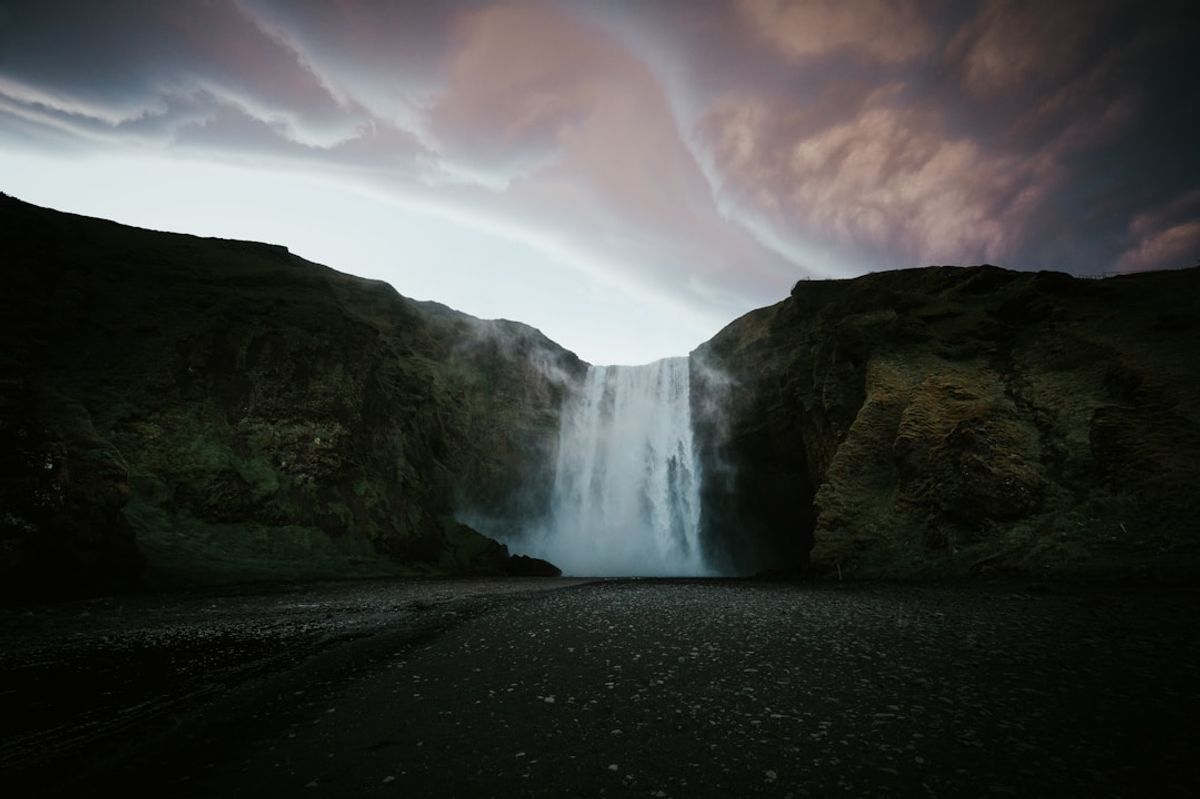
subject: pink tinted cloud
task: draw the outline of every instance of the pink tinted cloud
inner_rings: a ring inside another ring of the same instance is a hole
[[[947,130],[940,109],[913,103],[898,84],[873,91],[850,117],[824,125],[801,105],[756,98],[729,98],[715,106],[700,128],[726,181],[725,189],[742,202],[767,214],[786,234],[803,239],[823,240],[845,251],[881,254],[891,266],[1002,259],[1011,251],[1017,231],[1054,182],[1057,173],[1053,163],[1043,158],[1025,158],[988,150],[976,141]]]
[[[1136,216],[1128,227],[1135,242],[1123,252],[1116,263],[1116,271],[1131,272],[1191,266],[1200,264],[1200,191],[1190,191],[1161,207]]]
[[[934,35],[920,12],[934,8],[934,3],[919,3],[912,0],[735,0],[734,5],[740,17],[752,31],[788,58],[799,59],[820,56],[839,49],[853,50],[883,62],[902,62],[927,53],[934,45]]]
[[[1066,0],[1050,3],[1033,0],[987,0],[973,20],[956,35],[949,48],[950,52],[959,54],[967,82],[973,90],[984,93],[1002,90],[1027,88],[1030,83],[1042,84],[1060,82],[1083,60],[1086,47],[1115,8],[1111,3],[1081,2]]]
[[[1155,229],[1140,216],[1132,226],[1135,233],[1143,237],[1134,247],[1124,252],[1116,263],[1116,271],[1131,272],[1194,266],[1200,262],[1200,220],[1178,223],[1162,229]]]
[[[1089,149],[1110,141],[1137,114],[1142,87],[1129,79],[1153,53],[1154,32],[1134,27],[1127,36],[1105,42],[1103,34],[1120,10],[1116,4],[1066,1],[1052,4],[1028,2],[986,2],[972,21],[959,31],[946,50],[948,62],[960,76],[968,95],[1001,112],[1004,134],[1027,148],[1034,142],[1061,155],[1071,150]]]
[[[460,15],[452,38],[447,81],[430,114],[431,130],[445,149],[454,156],[489,167],[555,150],[604,101],[603,94],[614,85],[625,85],[633,104],[645,104],[647,92],[654,90],[648,76],[599,35],[593,36],[572,18],[533,4],[496,4]]]
[[[252,16],[233,3],[216,3],[206,6],[190,7],[185,4],[164,18],[164,35],[189,55],[188,79],[216,82],[274,108],[318,119],[341,116],[346,110],[322,81],[285,42],[265,31]]]
[[[614,37],[574,16],[533,3],[501,3],[462,15],[454,33],[445,90],[430,111],[431,128],[446,156],[504,176],[506,188],[492,200],[493,210],[532,220],[606,262],[612,272],[676,297],[744,303],[748,295],[757,301],[783,291],[798,272],[737,224],[719,215],[708,182],[679,131],[666,94],[653,73]]]
[[[46,142],[77,138],[88,146],[182,147],[203,157],[241,158],[356,173],[392,190],[467,209],[472,215],[537,230],[628,284],[715,307],[771,300],[807,266],[843,275],[886,266],[985,260],[1085,270],[1168,262],[1189,240],[1197,212],[1151,210],[1195,184],[1195,82],[1177,69],[1188,49],[1167,4],[984,2],[975,5],[877,0],[730,0],[726,5],[686,2],[600,4],[463,0],[444,3],[260,0],[216,0],[210,3],[63,0],[58,4],[19,3],[0,35],[0,125],[28,140],[44,128]]]
[[[240,0],[242,6],[252,13],[258,25],[303,55],[304,62],[340,96],[370,109],[374,115],[393,122],[413,119],[417,107],[437,90],[453,24],[459,9],[479,7],[475,0],[443,0],[417,3],[365,2],[358,0],[330,0],[301,4],[291,0]]]

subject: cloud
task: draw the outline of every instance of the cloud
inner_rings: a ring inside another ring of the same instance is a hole
[[[176,148],[223,158],[307,162],[319,167],[368,168],[381,174],[420,174],[434,159],[415,134],[376,117],[315,72],[306,55],[236,2],[221,0],[199,4],[169,4],[121,0],[101,7],[94,3],[11,3],[0,31],[0,110],[29,124],[41,125],[98,145]]]
[[[1121,255],[1117,261],[1115,271],[1130,272],[1194,266],[1200,263],[1200,191],[1190,191],[1161,207],[1135,217],[1129,227],[1129,232],[1134,241]]]
[[[709,184],[678,127],[669,99],[656,75],[610,32],[565,9],[544,3],[468,3],[417,8],[340,2],[327,5],[221,0],[200,5],[123,1],[101,13],[84,1],[50,14],[44,5],[19,2],[0,39],[17,68],[0,69],[0,110],[92,141],[95,145],[154,146],[204,157],[354,171],[356,179],[441,206],[460,205],[467,215],[530,231],[529,238],[581,255],[568,260],[629,291],[652,291],[671,302],[731,312],[774,298],[799,274],[797,269],[717,210]],[[43,56],[52,40],[70,53],[60,61]],[[81,67],[94,61],[104,66],[92,75]]]
[[[788,58],[805,59],[842,49],[855,51],[882,62],[902,62],[927,53],[934,45],[934,35],[918,11],[923,6],[913,0],[735,0],[735,6],[746,26]]]
[[[20,84],[44,98],[52,96],[58,109],[112,123],[151,113],[160,108],[164,97],[204,92],[252,110],[256,115],[286,124],[291,137],[311,144],[336,140],[361,121],[361,113],[341,102],[291,48],[264,30],[233,0],[215,0],[205,3],[160,3],[149,0],[122,0],[101,4],[79,0],[61,3],[9,2],[6,24],[0,28],[0,71],[10,84]]]
[[[498,167],[559,151],[567,142],[607,100],[604,94],[620,86],[634,106],[653,106],[655,101],[646,94],[655,91],[651,77],[604,39],[563,14],[548,13],[531,4],[502,4],[461,15],[455,30],[446,87],[431,109],[431,127],[438,141],[453,156],[485,166]]]
[[[707,303],[720,296],[744,305],[745,297],[765,298],[796,277],[797,271],[742,228],[719,214],[704,175],[680,133],[668,98],[654,75],[611,35],[570,15],[527,3],[497,4],[459,17],[445,89],[430,110],[431,129],[447,156],[482,170],[496,170],[507,182],[497,204],[526,219],[536,219],[609,265],[608,269],[666,294]]]
[[[0,23],[0,134],[10,146],[78,152],[144,148],[338,175],[523,237],[629,292],[647,292],[707,314],[725,314],[771,300],[806,271],[846,275],[888,266],[991,260],[1018,266],[1093,271],[1171,261],[1200,210],[1163,211],[1200,183],[1194,136],[1200,124],[1197,80],[1179,67],[1196,51],[1196,35],[1178,23],[1179,3],[917,2],[913,0],[730,0],[726,3],[455,0],[442,3],[296,2],[289,0],[215,0],[193,3],[7,0]]]
[[[1121,255],[1116,264],[1116,271],[1128,272],[1188,267],[1200,263],[1200,221],[1195,220],[1172,225],[1163,229],[1153,229],[1153,218],[1137,217],[1132,226],[1133,232],[1142,236],[1137,245]]]
[[[144,110],[124,118],[20,86],[13,86],[0,77],[0,114],[8,114],[24,131],[51,130],[58,134],[58,145],[79,152],[84,143],[176,149],[222,160],[247,161],[251,160],[371,173],[377,176],[423,176],[436,168],[436,158],[409,132],[379,120],[367,119],[345,133],[343,138],[321,146],[298,141],[289,122],[278,117],[259,117],[236,101],[220,98],[202,90],[187,94],[164,94],[147,101]],[[19,126],[9,123],[10,132]]]
[[[1077,3],[1066,0],[1050,4],[1028,0],[987,0],[974,20],[962,29],[950,46],[951,52],[961,51],[966,80],[972,89],[981,93],[1028,87],[1028,83],[1053,84],[1061,82],[1083,59],[1085,48],[1096,35],[1103,22],[1112,15],[1116,6],[1110,3]]]
[[[914,104],[901,85],[889,85],[872,92],[849,118],[824,124],[809,111],[760,98],[727,101],[716,106],[702,127],[730,193],[768,214],[778,226],[805,239],[822,239],[844,250],[873,253],[888,266],[1003,259],[1011,250],[1013,235],[1055,178],[1052,165],[1044,161],[985,151],[978,143],[948,131],[939,109]]]
[[[1144,235],[1135,221],[1192,189],[1200,178],[1200,164],[1192,138],[1200,123],[1197,81],[1178,69],[1199,43],[1194,30],[1179,26],[1183,4],[1067,1],[1050,5],[1028,2],[985,2],[949,45],[945,69],[953,77],[940,99],[959,115],[959,124],[990,148],[1020,155],[1034,154],[1054,164],[1059,180],[1042,199],[1038,211],[1025,220],[1020,246],[1013,253],[1015,264],[1091,272],[1105,271],[1130,262],[1130,238]],[[1148,263],[1149,249],[1140,258]]]
[[[261,28],[303,56],[304,63],[340,96],[368,109],[375,116],[406,128],[420,120],[420,109],[440,88],[444,63],[449,54],[450,35],[460,11],[469,11],[480,6],[479,0],[439,0],[435,2],[363,2],[359,0],[322,0],[318,2],[299,2],[295,0],[239,0]]]
[[[436,170],[436,159],[413,134],[380,120],[369,119],[361,123],[344,138],[325,146],[310,145],[292,138],[288,126],[280,120],[262,119],[240,106],[201,94],[186,98],[172,98],[169,103],[173,124],[169,125],[171,146],[193,151],[201,151],[211,157],[279,161],[364,171],[378,177],[417,177]]]

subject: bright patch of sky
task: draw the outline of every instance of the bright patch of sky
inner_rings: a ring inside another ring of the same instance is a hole
[[[508,318],[530,324],[591,363],[637,363],[686,353],[715,333],[727,319],[705,320],[595,279],[528,241],[517,230],[508,236],[494,225],[471,225],[469,218],[452,217],[333,180],[189,160],[167,155],[55,156],[28,151],[17,153],[0,151],[0,168],[6,192],[31,203],[151,229],[282,244],[301,257],[355,275],[386,281],[406,297],[437,301],[481,318]]]

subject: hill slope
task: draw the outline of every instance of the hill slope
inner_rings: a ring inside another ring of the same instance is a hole
[[[746,571],[789,563],[849,574],[886,576],[963,575],[988,571],[1073,575],[1196,574],[1200,559],[1200,357],[1200,269],[1083,280],[1056,273],[1022,273],[986,267],[937,267],[872,274],[855,280],[799,282],[787,300],[738,319],[693,353],[697,426],[709,470],[704,493],[707,540],[715,553]],[[731,546],[731,528],[753,546]]]
[[[300,259],[281,247],[153,232],[38,208],[0,195],[0,249],[4,254],[0,325],[0,585],[19,595],[109,590],[142,581],[167,585],[296,577],[496,571],[505,564],[502,548],[454,521],[460,511],[515,539],[549,509],[561,406],[588,366],[532,328],[508,321],[484,321]],[[1200,558],[1195,520],[1200,514],[1200,343],[1200,269],[1095,280],[982,268],[930,267],[845,280],[800,282],[787,300],[737,319],[691,355],[693,418],[705,474],[702,495],[704,539],[717,567],[736,572],[798,567],[869,576],[1195,574]]]
[[[552,474],[561,393],[587,366],[530,327],[506,321],[481,321],[439,305],[405,299],[384,283],[351,277],[291,255],[282,247],[154,232],[46,210],[0,195],[0,245],[4,254],[0,319],[0,582],[17,593],[55,593],[113,588],[140,578],[171,584],[280,577],[385,574],[414,569],[456,572],[495,568],[498,546],[453,522],[449,515],[457,508],[484,508],[491,519],[527,520],[545,506]]]

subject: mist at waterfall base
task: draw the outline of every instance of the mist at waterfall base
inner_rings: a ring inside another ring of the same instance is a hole
[[[700,511],[700,466],[693,447],[688,358],[668,358],[642,366],[591,366],[580,391],[568,399],[563,409],[552,502],[547,521],[528,532],[518,544],[525,550],[558,565],[565,574],[588,576],[699,576],[713,573],[704,562],[699,539]]]

